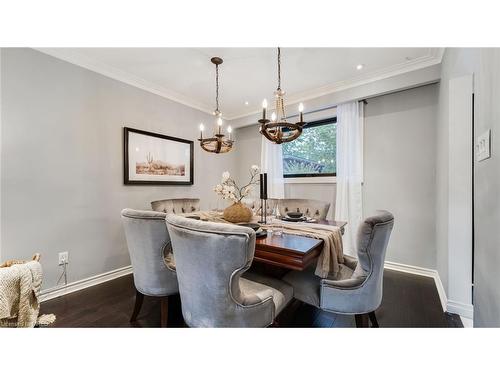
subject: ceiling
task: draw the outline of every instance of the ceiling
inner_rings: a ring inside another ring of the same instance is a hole
[[[212,56],[220,56],[225,61],[220,67],[220,108],[225,119],[234,119],[259,111],[263,98],[270,100],[277,85],[277,53],[275,48],[48,48],[41,51],[76,64],[201,110],[211,113],[215,106],[215,66],[209,61]],[[282,70],[282,87],[287,94],[286,99],[288,103],[294,103],[338,90],[439,63],[441,50],[432,48],[281,48]],[[359,64],[364,65],[361,70],[356,69]]]

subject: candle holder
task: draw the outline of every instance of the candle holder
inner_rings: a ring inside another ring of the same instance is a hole
[[[260,224],[267,224],[267,199],[261,199],[261,220],[257,222]]]

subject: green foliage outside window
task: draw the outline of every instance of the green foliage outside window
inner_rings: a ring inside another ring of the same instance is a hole
[[[331,174],[336,173],[336,123],[334,118],[332,121],[319,125],[306,127],[299,138],[291,142],[283,143],[283,169],[285,177],[288,175],[312,175]]]

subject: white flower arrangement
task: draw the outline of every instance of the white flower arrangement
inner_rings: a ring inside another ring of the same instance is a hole
[[[214,187],[214,192],[219,195],[224,199],[228,200],[232,200],[234,202],[241,202],[243,198],[247,197],[251,193],[253,186],[259,183],[259,174],[260,168],[256,165],[252,165],[250,169],[250,182],[240,188],[231,177],[230,173],[227,171],[223,172],[222,177],[221,183]]]

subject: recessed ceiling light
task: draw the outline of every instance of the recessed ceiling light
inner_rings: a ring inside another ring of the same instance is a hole
[[[249,103],[248,101],[247,101],[245,101],[245,105],[247,105],[248,107]]]
[[[364,67],[364,65],[362,64],[358,64],[356,67],[357,70],[362,70]]]

